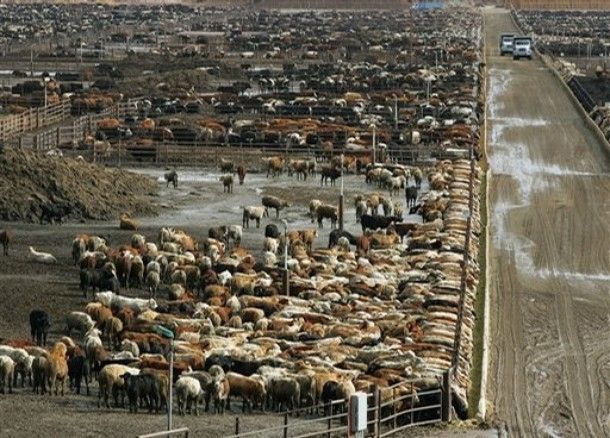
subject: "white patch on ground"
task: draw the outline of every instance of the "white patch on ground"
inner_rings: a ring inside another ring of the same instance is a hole
[[[512,177],[518,188],[518,192],[497,200],[492,210],[494,230],[493,239],[496,246],[511,252],[514,256],[517,267],[522,274],[544,278],[563,277],[577,281],[608,281],[610,276],[603,274],[589,274],[542,269],[537,269],[533,261],[532,252],[535,245],[533,241],[509,231],[507,224],[510,212],[516,209],[528,207],[536,193],[545,192],[551,189],[553,184],[547,176],[563,177],[568,176],[591,176],[595,174],[564,168],[559,166],[535,161],[530,155],[526,144],[506,141],[506,132],[513,129],[548,126],[552,121],[541,119],[527,119],[516,117],[506,117],[502,114],[504,107],[501,98],[510,82],[509,70],[491,69],[489,79],[490,90],[487,104],[490,123],[490,148],[492,152],[489,158],[490,167],[493,174]]]
[[[554,429],[551,425],[545,424],[547,425],[543,425],[540,429],[542,432],[550,437],[555,438],[560,438],[562,435],[555,430]]]
[[[580,281],[605,282],[610,282],[610,274],[600,273],[590,273],[592,274],[568,271],[543,269],[538,271],[541,276],[549,277],[551,278],[558,277],[565,278],[569,280]]]

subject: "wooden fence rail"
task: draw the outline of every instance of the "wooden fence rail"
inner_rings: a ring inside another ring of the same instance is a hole
[[[4,116],[0,116],[0,141],[4,143],[13,138],[21,134],[48,126],[56,124],[70,117],[70,112],[71,108],[70,99],[66,98],[57,103],[48,105],[46,107],[32,108],[18,114],[13,114]]]
[[[132,99],[124,101],[120,101],[98,113],[92,113],[67,120],[70,114],[69,101],[67,114],[60,119],[58,109],[48,115],[41,116],[42,124],[38,127],[34,127],[10,136],[3,141],[9,146],[42,151],[57,148],[74,147],[83,139],[87,133],[95,133],[100,121],[107,118],[115,118],[124,119],[126,115],[135,112],[138,99]],[[60,126],[53,126],[46,129],[39,129],[56,124]],[[0,119],[0,130],[2,125],[2,119]]]

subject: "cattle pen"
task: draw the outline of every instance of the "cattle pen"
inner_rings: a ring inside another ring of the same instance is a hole
[[[79,13],[61,6],[40,12],[44,20],[87,21],[104,14],[117,28],[106,37],[102,28],[81,29],[77,47],[50,43],[28,75],[20,64],[4,71],[6,96],[0,117],[2,183],[8,190],[0,191],[3,219],[27,222],[10,224],[11,249],[4,276],[18,294],[45,292],[46,300],[24,298],[6,321],[30,321],[53,342],[53,365],[70,364],[78,382],[55,420],[68,413],[74,418],[67,427],[93,434],[159,432],[163,413],[191,434],[227,437],[338,437],[351,434],[352,410],[365,410],[364,436],[377,438],[416,433],[407,429],[466,419],[474,400],[470,399],[479,268],[481,170],[479,166],[482,109],[481,14],[436,3],[437,7],[399,10],[342,11],[220,10],[179,5],[147,9],[117,6],[83,7]],[[39,376],[56,370],[45,366],[47,346],[14,337],[22,328],[0,321],[0,350],[15,357],[21,370],[32,359],[33,391],[48,389]],[[95,397],[81,397],[80,379],[91,374],[99,415],[80,425],[95,408]],[[45,105],[34,111],[8,107],[21,101],[38,106],[44,89]],[[28,6],[2,7],[16,23]],[[64,106],[47,105],[46,91],[69,102]],[[106,47],[125,49],[123,57],[107,57]],[[28,389],[19,389],[13,397],[25,406]],[[157,333],[160,326],[172,333],[172,343]],[[148,408],[147,421],[130,421]],[[97,420],[109,418],[107,430]]]

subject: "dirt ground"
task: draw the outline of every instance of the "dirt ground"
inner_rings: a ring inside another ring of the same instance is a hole
[[[78,290],[78,269],[71,263],[70,244],[75,234],[83,232],[107,236],[114,245],[128,242],[132,232],[119,230],[117,222],[70,223],[62,225],[38,225],[0,222],[0,229],[8,226],[15,231],[16,241],[9,258],[0,257],[0,338],[27,338],[29,334],[28,313],[35,308],[44,309],[50,314],[52,321],[51,342],[63,334],[65,314],[72,310],[82,310],[87,302]],[[156,202],[160,207],[158,216],[140,217],[141,231],[148,239],[155,240],[160,226],[174,226],[184,229],[201,239],[206,236],[208,227],[224,224],[241,224],[241,205],[260,205],[260,195],[265,194],[279,195],[294,204],[279,216],[288,220],[289,229],[300,229],[313,226],[307,214],[309,200],[316,198],[337,204],[341,186],[320,188],[319,176],[303,182],[284,175],[275,179],[267,179],[264,174],[248,174],[244,186],[235,185],[234,194],[223,194],[218,172],[204,169],[178,169],[180,180],[178,189],[166,188],[162,178],[164,169],[137,171],[158,178],[159,192]],[[0,437],[36,436],[41,431],[62,431],[55,436],[131,436],[163,429],[166,424],[165,416],[144,414],[132,415],[121,409],[97,409],[97,383],[92,383],[90,397],[69,394],[64,398],[34,396],[30,388],[18,389],[14,395],[0,395]],[[228,414],[223,416],[176,417],[175,426],[188,426],[197,437],[223,436],[232,433],[235,427],[235,415]],[[348,175],[345,179],[346,218],[345,229],[358,232],[352,200],[355,194],[374,190],[365,184],[363,176]],[[271,219],[265,218],[259,230],[253,226],[244,231],[243,245],[254,250],[255,255],[262,252],[264,226],[271,222],[281,225],[272,212]],[[240,418],[242,430],[263,428],[282,424],[283,416],[256,414]],[[40,251],[50,252],[58,258],[58,265],[37,265],[26,260],[30,244]],[[318,245],[327,245],[330,224],[325,223],[317,242]],[[132,296],[147,296],[144,291],[131,290],[123,292]],[[394,198],[404,206],[404,197]],[[239,409],[238,403],[232,409]]]
[[[489,159],[492,175],[490,187],[491,232],[490,273],[492,330],[489,399],[491,410],[511,434],[522,436],[608,436],[610,432],[610,340],[608,336],[610,307],[610,211],[608,202],[610,193],[609,162],[602,145],[586,126],[580,114],[556,79],[537,58],[532,61],[516,61],[498,56],[497,43],[500,32],[516,31],[507,12],[486,10],[486,37],[488,56]]]

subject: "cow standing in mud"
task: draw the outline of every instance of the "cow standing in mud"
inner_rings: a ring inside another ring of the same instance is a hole
[[[417,187],[415,186],[406,186],[405,191],[406,203],[408,208],[415,206],[417,201],[418,191]]]
[[[169,183],[173,184],[174,189],[177,188],[178,184],[178,175],[175,169],[171,171],[164,174],[164,177],[166,181],[166,188],[169,187]]]
[[[13,234],[11,230],[5,229],[7,230],[0,230],[0,243],[2,244],[4,257],[9,255],[9,247],[13,239]]]
[[[245,179],[246,173],[244,166],[240,165],[237,168],[238,179],[239,181],[239,185],[243,185]]]

